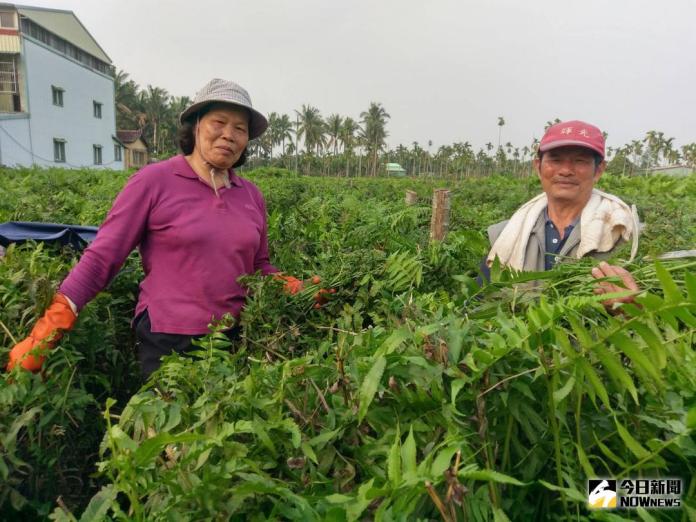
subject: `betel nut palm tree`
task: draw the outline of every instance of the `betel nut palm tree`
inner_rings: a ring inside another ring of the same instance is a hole
[[[338,153],[338,148],[342,127],[343,120],[341,116],[337,114],[332,114],[326,118],[326,133],[328,137],[327,147],[333,149],[333,154],[335,157]]]
[[[301,110],[297,112],[299,118],[298,137],[303,138],[305,146],[305,152],[309,154],[314,153],[318,154],[325,145],[325,123],[320,113],[319,109],[313,106],[303,104]]]
[[[371,102],[367,111],[362,112],[360,116],[363,124],[363,134],[370,159],[371,165],[371,175],[376,176],[377,160],[378,153],[385,147],[385,140],[388,135],[386,128],[386,121],[391,117],[380,103]]]

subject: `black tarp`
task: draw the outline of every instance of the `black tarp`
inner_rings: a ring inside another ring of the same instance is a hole
[[[21,243],[29,240],[56,243],[63,246],[69,245],[76,249],[81,250],[96,237],[98,227],[63,224],[32,222],[7,222],[0,224],[0,245],[6,247],[11,243]]]

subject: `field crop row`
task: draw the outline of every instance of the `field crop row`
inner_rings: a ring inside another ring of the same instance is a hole
[[[270,168],[249,173],[267,198],[272,262],[297,277],[317,274],[336,291],[320,310],[313,307],[314,284],[296,297],[286,296],[273,278],[246,277],[251,296],[241,319],[242,339],[232,346],[215,332],[201,341],[197,358],[171,357],[147,383],[139,382],[130,326],[141,269],[134,253],[109,288],[81,312],[77,326],[51,355],[43,375],[22,374],[0,378],[0,518],[75,520],[228,520],[477,520],[609,519],[586,509],[585,480],[598,476],[683,477],[685,508],[639,515],[674,520],[695,516],[696,408],[696,260],[653,263],[651,255],[696,246],[696,178],[603,178],[601,187],[637,205],[645,227],[637,262],[630,266],[644,291],[637,306],[618,316],[608,315],[592,293],[591,262],[568,263],[551,272],[534,275],[543,285],[529,285],[530,276],[494,270],[492,285],[476,285],[477,268],[487,248],[484,230],[540,191],[535,179],[496,177],[448,183],[453,195],[450,233],[444,242],[428,242],[431,191],[444,185],[436,180],[337,179],[302,177]],[[88,171],[7,170],[0,172],[0,219],[99,224],[127,175]],[[0,263],[0,363],[13,342],[26,334],[77,257],[72,252],[31,244],[10,248]],[[406,189],[418,192],[419,204],[405,207],[402,198]],[[619,512],[613,520],[632,520],[634,513]]]

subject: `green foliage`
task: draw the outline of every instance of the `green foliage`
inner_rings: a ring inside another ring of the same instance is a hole
[[[533,181],[499,177],[453,184],[452,232],[445,242],[428,243],[429,197],[436,184],[428,181],[303,178],[285,172],[265,171],[250,175],[267,197],[272,258],[275,265],[299,278],[319,274],[323,281],[289,297],[274,278],[245,277],[251,295],[240,320],[243,338],[232,346],[218,331],[204,338],[193,357],[171,356],[140,390],[129,326],[139,274],[137,259],[131,258],[113,284],[82,312],[77,326],[50,355],[44,375],[17,372],[0,376],[0,518],[38,518],[100,520],[430,520],[446,516],[454,520],[601,519],[585,508],[585,480],[591,476],[676,476],[685,479],[685,501],[694,509],[696,402],[696,263],[689,260],[658,264],[643,259],[630,267],[643,290],[636,306],[625,306],[623,315],[609,315],[592,293],[591,260],[562,265],[545,274],[513,274],[495,269],[493,282],[481,288],[473,282],[486,247],[485,226],[506,217],[539,189]],[[1,202],[0,219],[40,219],[97,224],[126,176],[91,172],[4,170],[0,184],[13,197]],[[0,358],[30,328],[75,260],[73,254],[31,244],[10,249],[0,263]],[[693,180],[605,178],[604,187],[637,204],[647,226],[641,254],[695,243],[696,230],[669,228],[693,207]],[[336,289],[325,306],[315,310],[312,297],[320,287]],[[406,189],[417,191],[423,204],[405,208],[401,200]],[[657,519],[677,519],[681,512],[651,513]],[[667,193],[651,193],[652,182]]]

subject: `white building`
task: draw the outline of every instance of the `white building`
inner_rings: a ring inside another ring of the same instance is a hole
[[[114,89],[111,60],[71,11],[30,7],[0,3],[0,164],[10,166],[29,166],[34,164],[42,166],[83,167],[122,169],[122,147],[116,136]]]

